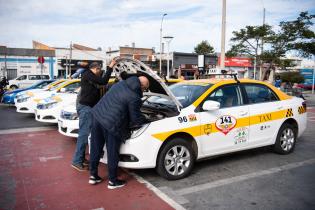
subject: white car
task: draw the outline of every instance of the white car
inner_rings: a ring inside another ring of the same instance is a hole
[[[77,95],[77,94],[79,90],[77,88],[77,90],[73,92],[63,93],[59,93],[53,96],[44,99],[40,101],[37,105],[35,109],[35,118],[37,121],[49,123],[58,123],[58,119],[60,115],[61,111],[64,107],[69,105],[76,101]]]
[[[246,79],[238,80],[235,75],[235,79],[207,79],[181,82],[168,87],[160,79],[149,67],[139,61],[120,58],[114,67],[114,71],[118,74],[123,71],[132,71],[148,77],[150,81],[150,91],[143,104],[142,111],[147,118],[151,122],[132,132],[131,137],[120,147],[120,167],[137,169],[148,168],[155,168],[162,177],[172,180],[185,177],[192,171],[195,161],[210,157],[269,145],[279,154],[289,154],[294,150],[296,141],[306,128],[307,118],[305,101],[300,98],[288,96],[273,86],[264,82]],[[106,155],[103,159],[106,163]]]
[[[35,109],[37,105],[41,100],[49,97],[54,96],[59,93],[73,92],[75,90],[80,86],[80,80],[76,79],[72,80],[66,80],[66,81],[59,84],[46,91],[28,92],[21,97],[17,98],[15,105],[17,109],[17,112],[22,113],[35,113]]]
[[[19,92],[14,99],[14,103],[17,103],[17,100],[22,98],[29,97],[29,96],[33,97],[35,94],[36,93],[47,91],[51,89],[52,87],[56,86],[61,83],[67,80],[62,79],[61,80],[57,80],[41,88],[32,89]]]
[[[66,136],[78,138],[79,124],[79,118],[76,109],[76,105],[74,101],[73,103],[69,105],[64,107],[61,111],[60,115],[58,119],[58,132]]]
[[[8,85],[10,89],[25,88],[26,88],[37,82],[41,80],[48,80],[50,79],[49,75],[21,75],[15,79],[9,80],[9,85]]]

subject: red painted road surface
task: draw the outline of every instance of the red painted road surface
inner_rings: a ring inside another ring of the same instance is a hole
[[[307,107],[308,121],[313,122],[315,122],[315,107]]]
[[[41,131],[39,132],[33,132],[17,134],[0,135],[0,209],[52,209],[56,210],[63,209],[103,209],[107,210],[116,209],[151,209],[172,209],[169,205],[162,200],[155,194],[137,181],[130,175],[123,171],[120,171],[120,177],[128,181],[126,186],[122,188],[113,190],[107,189],[107,180],[95,186],[88,185],[89,172],[78,172],[70,167],[72,156],[75,146],[75,142],[73,138],[69,138],[61,135],[56,131]],[[100,176],[107,179],[107,171],[105,165],[100,164]]]

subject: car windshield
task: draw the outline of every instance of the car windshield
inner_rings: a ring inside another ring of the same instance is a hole
[[[31,88],[35,88],[40,89],[44,88],[50,84],[52,82],[48,80],[46,81],[41,81],[37,82],[31,86]]]
[[[66,82],[63,82],[51,88],[50,87],[50,91],[53,91],[58,89],[65,85],[68,81],[64,81]]]
[[[212,84],[198,83],[179,83],[169,86],[169,87],[171,91],[179,102],[183,105],[183,108],[187,107],[190,105],[201,96],[201,94],[205,92],[208,88],[212,86]],[[175,103],[169,99],[164,97],[158,96],[152,96],[144,103],[151,104],[155,104],[163,106],[176,107]]]

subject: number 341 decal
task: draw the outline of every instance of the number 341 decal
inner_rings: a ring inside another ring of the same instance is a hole
[[[232,117],[234,116],[226,115],[224,115],[220,117],[216,120],[215,125],[217,129],[226,135],[235,127],[237,122],[236,118]]]

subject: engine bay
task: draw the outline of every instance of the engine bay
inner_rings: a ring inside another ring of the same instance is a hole
[[[142,114],[144,115],[149,122],[153,122],[159,120],[169,117],[172,117],[178,115],[179,113],[178,111],[173,109],[167,108],[161,108],[155,107],[148,105],[143,105],[141,109]]]

